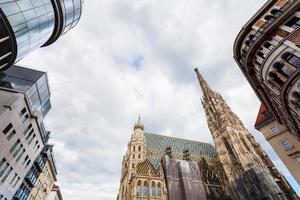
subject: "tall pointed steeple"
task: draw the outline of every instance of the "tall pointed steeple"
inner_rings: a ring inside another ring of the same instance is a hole
[[[202,103],[205,111],[209,128],[212,134],[218,156],[233,190],[239,198],[238,199],[244,200],[268,199],[266,198],[277,200],[282,198],[277,194],[282,192],[275,181],[275,177],[272,177],[267,165],[258,149],[259,144],[255,142],[255,141],[236,114],[232,111],[220,94],[211,89],[196,67],[195,69],[203,94]]]
[[[198,69],[196,68],[193,70],[195,71],[200,84],[200,86],[202,89],[204,97],[206,97],[207,98],[209,93],[212,92],[212,91],[206,81],[200,73]]]

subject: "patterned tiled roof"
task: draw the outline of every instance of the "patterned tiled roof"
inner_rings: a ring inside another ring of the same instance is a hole
[[[200,161],[202,157],[215,158],[216,156],[215,148],[210,144],[201,142],[183,139],[167,136],[160,135],[151,133],[146,133],[145,131],[145,135],[147,147],[147,157],[151,162],[154,166],[154,167],[158,169],[161,158],[164,156],[166,148],[171,147],[173,155],[176,159],[182,159],[183,157],[183,151],[185,150],[189,150],[190,154],[192,160],[196,161]]]
[[[142,162],[138,164],[137,169],[137,173],[141,175],[148,175],[150,172],[151,176],[159,176],[158,171],[158,170],[153,167],[155,167],[153,163],[148,159],[147,159]]]

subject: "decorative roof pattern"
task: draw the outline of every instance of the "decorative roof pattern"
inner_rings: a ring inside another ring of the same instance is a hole
[[[155,167],[152,162],[148,159],[145,160],[137,165],[137,173],[141,175],[148,175],[155,176],[159,176],[158,170],[153,167]]]
[[[171,147],[174,158],[178,159],[182,159],[183,157],[183,151],[185,150],[189,150],[191,159],[195,161],[200,161],[202,157],[215,158],[216,156],[215,148],[210,144],[201,142],[184,139],[177,138],[168,136],[166,136],[150,133],[145,132],[144,135],[145,135],[147,150],[147,157],[151,162],[157,170],[159,167],[160,161],[165,154],[165,152],[166,148]]]

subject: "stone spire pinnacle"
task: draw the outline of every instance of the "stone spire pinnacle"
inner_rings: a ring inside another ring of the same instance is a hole
[[[200,84],[200,86],[203,92],[204,97],[207,98],[208,98],[209,95],[210,97],[209,93],[213,91],[211,89],[204,78],[200,73],[197,67],[196,69],[195,67],[194,71],[195,71]]]
[[[258,145],[255,141],[251,139],[251,135],[238,117],[230,108],[220,94],[211,89],[196,67],[195,70],[204,96],[201,100],[207,119],[208,125],[214,140],[219,159],[222,164],[227,177],[235,194],[241,198],[238,199],[247,199],[251,200],[262,199],[266,196],[270,197],[269,199],[279,200],[277,194],[280,194],[280,189],[273,178],[271,177],[269,169],[263,159],[262,155],[259,151]],[[260,180],[255,183],[255,188],[251,187],[254,185],[247,185],[253,180],[252,177],[260,177]],[[248,178],[245,174],[252,174]]]

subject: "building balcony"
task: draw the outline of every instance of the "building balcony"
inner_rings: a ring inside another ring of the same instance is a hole
[[[259,30],[251,29],[251,33],[245,38],[241,49],[240,48],[240,52],[241,56],[240,61],[243,65],[244,63],[249,51],[259,38],[262,37],[267,29],[273,25],[277,18],[278,18],[288,10],[295,2],[296,1],[289,1],[279,9],[275,8],[274,6],[267,12],[268,14],[261,18],[257,20],[256,25],[257,23],[258,29]]]

